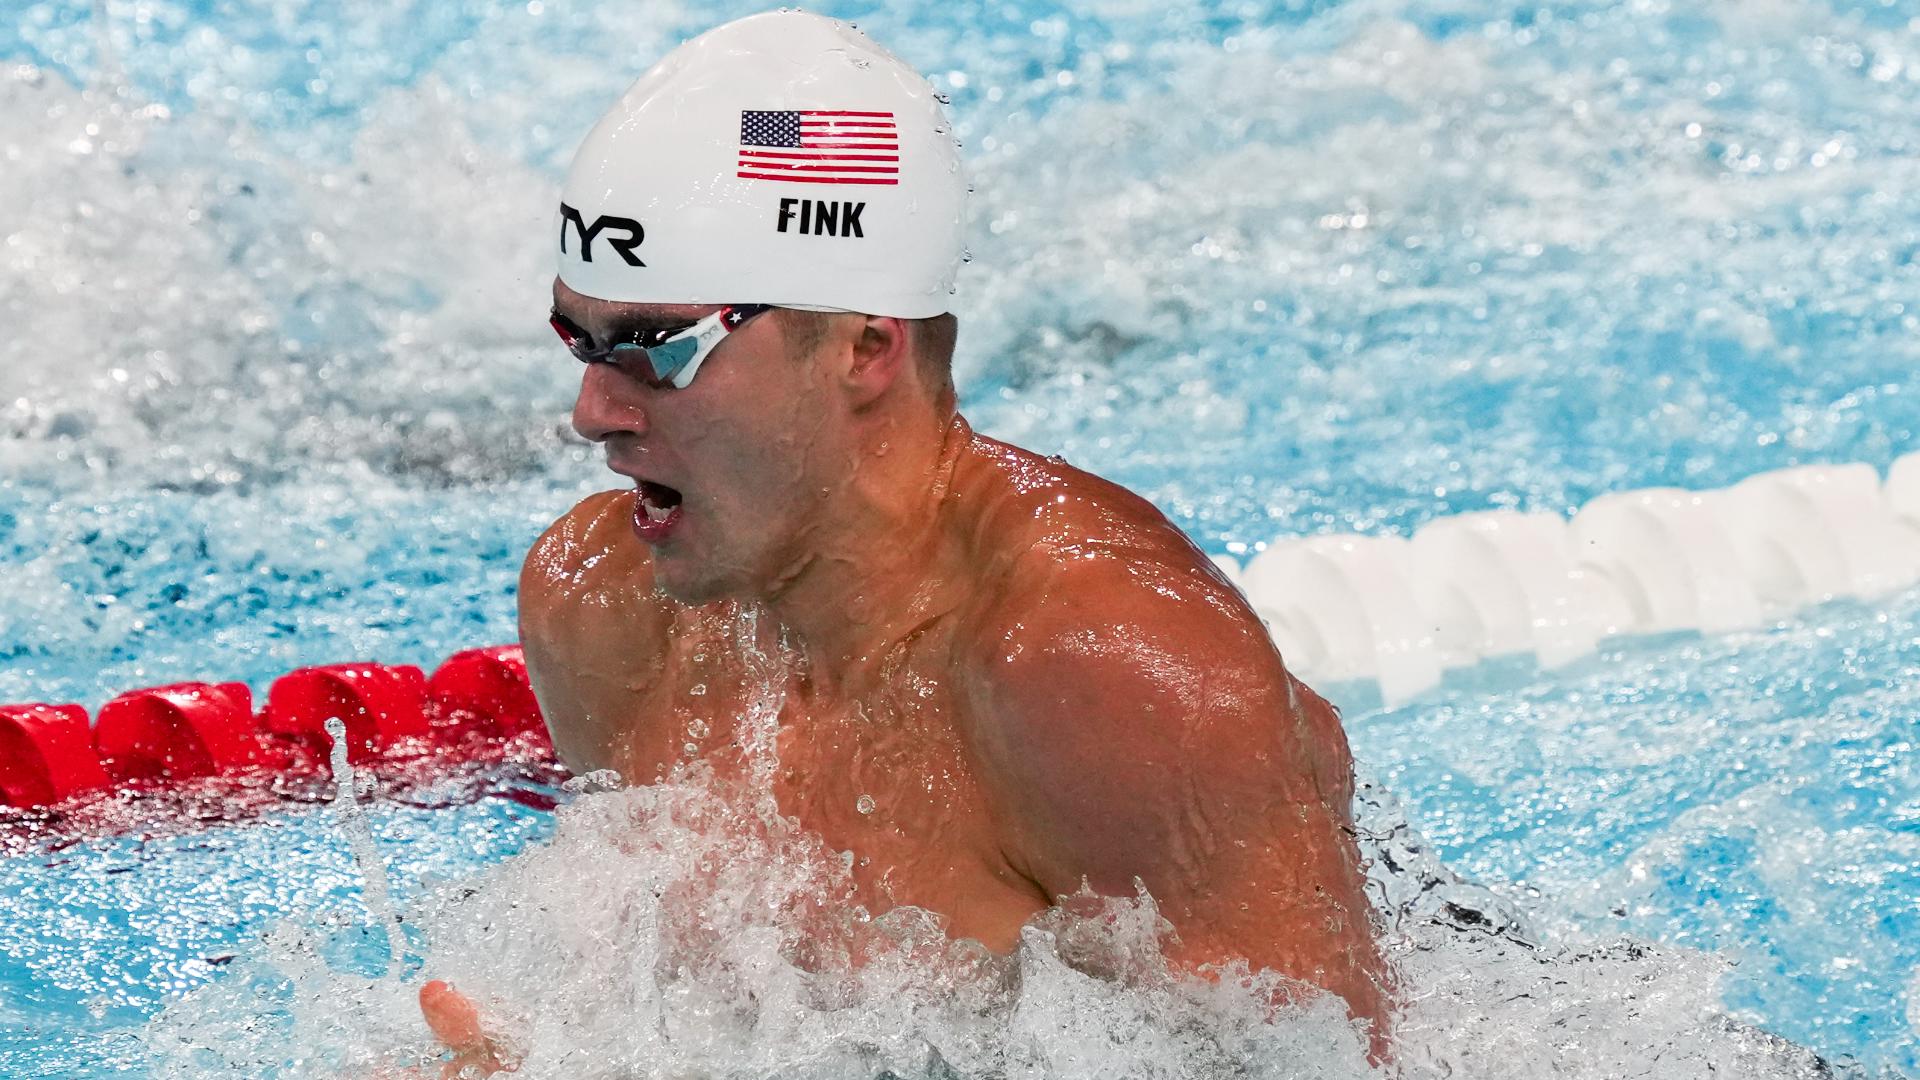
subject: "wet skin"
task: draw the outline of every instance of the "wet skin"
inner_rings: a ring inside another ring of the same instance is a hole
[[[824,339],[803,356],[779,312],[750,322],[715,350],[691,387],[664,391],[613,365],[587,366],[573,422],[624,476],[672,487],[682,498],[669,530],[640,538],[633,489],[592,495],[553,525],[528,554],[520,584],[521,630],[529,669],[559,755],[576,772],[607,768],[645,784],[696,758],[723,778],[745,774],[738,718],[773,685],[783,693],[774,784],[780,810],[853,856],[856,888],[871,911],[912,904],[944,916],[949,932],[1006,952],[1029,917],[1087,884],[1101,895],[1132,896],[1139,878],[1177,934],[1167,953],[1184,968],[1242,959],[1335,992],[1374,1027],[1379,1054],[1387,1005],[1350,820],[1352,762],[1335,710],[1289,674],[1245,598],[1145,499],[1070,466],[973,433],[914,357],[919,330],[899,320],[836,314]],[[556,306],[596,336],[634,321],[685,322],[716,308],[610,304],[556,286]],[[422,1001],[440,1034],[467,1031],[464,1000],[437,985]],[[753,642],[741,640],[746,610],[762,611]],[[469,1043],[461,1059],[493,1066],[482,1043]]]

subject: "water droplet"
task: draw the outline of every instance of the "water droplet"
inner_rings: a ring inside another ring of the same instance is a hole
[[[870,794],[861,794],[856,801],[856,807],[859,813],[863,815],[870,815],[875,811],[876,807],[875,801]]]
[[[571,778],[562,783],[562,789],[570,794],[581,795],[616,790],[622,786],[622,776],[615,770],[609,769],[593,770],[581,776]]]

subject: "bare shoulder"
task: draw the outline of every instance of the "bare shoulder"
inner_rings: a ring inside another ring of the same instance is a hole
[[[549,527],[528,552],[520,575],[519,628],[528,669],[557,750],[571,767],[605,768],[664,669],[663,662],[675,618],[674,604],[653,590],[650,559],[630,526],[632,492],[610,491],[588,497]]]
[[[974,484],[998,489],[976,501],[987,509],[976,522],[972,543],[985,586],[975,610],[976,639],[985,645],[1010,635],[1063,647],[1088,635],[1122,634],[1143,645],[1155,640],[1183,641],[1223,661],[1222,648],[1242,659],[1279,662],[1263,627],[1241,594],[1195,544],[1147,500],[1121,486],[1061,461],[981,438]]]
[[[641,546],[628,525],[632,511],[632,492],[612,489],[586,497],[547,528],[531,547],[523,563],[519,586],[524,610],[527,601],[555,600],[616,576],[630,575],[637,569],[647,569]]]
[[[520,631],[527,646],[558,645],[571,639],[607,641],[673,620],[676,606],[655,591],[650,554],[631,529],[632,491],[606,491],[589,496],[551,525],[530,548],[522,567],[519,584]]]
[[[1168,955],[1184,964],[1208,964],[1240,958],[1325,987],[1346,998],[1360,1017],[1384,1015],[1358,852],[1351,835],[1352,762],[1336,710],[1289,675],[1259,620],[1205,556],[1143,499],[1049,458],[1004,451],[975,482],[1003,485],[998,497],[986,498],[974,550],[994,569],[968,622],[963,675],[968,691],[968,730],[982,782],[1001,811],[1003,851],[1010,864],[1052,896],[1085,886],[1107,895],[1129,895],[1144,883],[1180,935]]]
[[[1205,818],[1264,817],[1271,806],[1308,804],[1344,810],[1351,793],[1351,763],[1336,711],[1291,677],[1257,616],[1205,555],[1143,498],[1061,463],[1027,455],[1006,458],[1016,489],[993,511],[996,573],[970,622],[967,659],[974,737],[991,783],[1020,813],[1031,872],[1048,885],[1105,867],[1157,871],[1164,879],[1198,874],[1199,851],[1215,841],[1189,834],[1180,816],[1202,804]],[[1167,865],[1142,864],[1140,839],[1159,835]]]

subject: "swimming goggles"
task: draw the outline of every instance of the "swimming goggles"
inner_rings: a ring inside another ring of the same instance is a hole
[[[683,328],[636,330],[603,346],[596,344],[588,333],[557,310],[550,312],[550,324],[575,357],[585,363],[612,363],[624,365],[633,360],[643,361],[642,377],[655,387],[683,389],[691,383],[705,359],[726,336],[750,319],[772,309],[774,305],[742,304],[726,306]]]

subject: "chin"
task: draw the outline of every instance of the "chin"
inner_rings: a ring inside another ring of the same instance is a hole
[[[662,559],[657,552],[654,559],[654,585],[657,591],[685,606],[701,606],[728,598],[743,598],[746,591],[725,569],[706,563],[695,563],[690,560]]]

